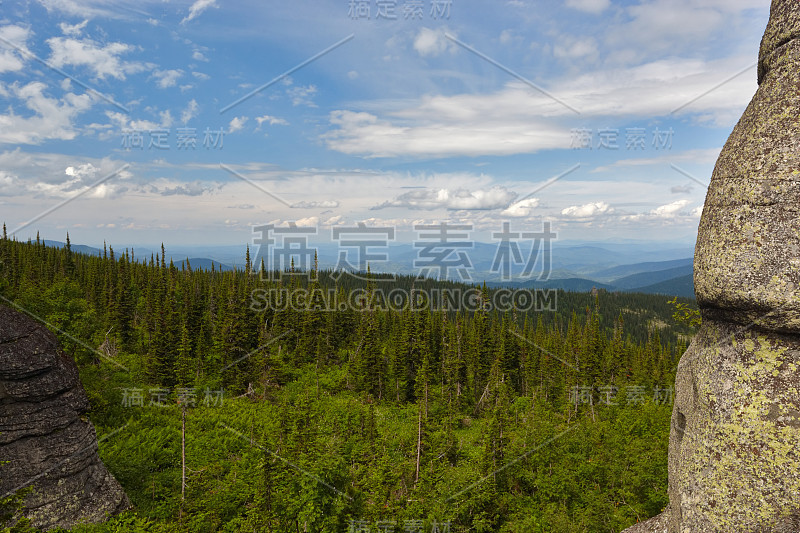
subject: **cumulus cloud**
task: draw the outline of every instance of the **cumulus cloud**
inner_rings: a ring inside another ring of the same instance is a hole
[[[228,133],[234,133],[243,129],[244,126],[248,120],[248,117],[244,116],[239,117],[235,117],[231,120],[229,124]]]
[[[322,222],[323,227],[324,226],[330,226],[341,225],[345,223],[345,221],[344,217],[340,215],[335,215],[337,216],[333,216]]]
[[[688,200],[684,199],[672,202],[668,204],[662,205],[648,212],[644,213],[623,216],[621,220],[630,221],[662,220],[671,220],[676,219],[682,216],[687,217],[695,216],[693,212],[697,211],[687,212],[683,211],[685,207],[692,203]]]
[[[691,202],[688,200],[679,200],[669,204],[663,205],[658,207],[650,213],[659,218],[670,218],[676,216],[680,210]]]
[[[446,29],[442,28],[432,29],[424,27],[420,29],[415,38],[413,44],[414,49],[422,56],[437,56],[449,50],[454,52],[455,48],[454,43],[445,36]]]
[[[283,126],[289,125],[289,122],[284,119],[268,115],[263,115],[255,119],[258,124],[259,129],[265,121],[269,125],[285,125]]]
[[[172,125],[173,119],[169,110],[158,112],[160,122],[155,122],[144,119],[135,119],[124,113],[112,111],[106,111],[105,114],[112,123],[120,130],[135,130],[142,131],[147,130],[168,128]]]
[[[299,227],[314,227],[318,226],[319,222],[319,217],[315,216],[310,217],[302,218],[293,222]]]
[[[17,49],[10,48],[4,42],[0,46],[0,73],[7,72],[14,72],[22,69],[24,64],[24,58]],[[27,51],[26,42],[30,35],[30,30],[17,25],[7,25],[0,28],[0,37],[9,42],[20,49]]]
[[[168,70],[156,70],[153,72],[153,76],[157,81],[157,86],[162,89],[164,89],[175,86],[177,84],[177,80],[183,76],[183,70],[170,69]]]
[[[176,195],[189,196],[200,196],[214,188],[197,181],[173,186],[167,186],[162,188],[157,192],[162,196],[172,196]]]
[[[181,20],[181,24],[188,22],[196,18],[209,8],[214,7],[218,7],[215,0],[196,0],[191,6],[187,15]]]
[[[146,66],[140,63],[123,61],[120,56],[135,50],[135,47],[127,44],[116,42],[109,43],[104,46],[90,39],[77,39],[62,37],[54,37],[46,40],[51,49],[49,61],[54,67],[75,66],[84,66],[92,70],[96,79],[104,79],[108,76],[120,80],[126,80],[126,74],[132,74],[145,70]]]
[[[78,116],[89,109],[92,104],[92,99],[88,94],[77,95],[69,92],[60,99],[51,98],[45,94],[46,86],[40,82],[34,82],[21,86],[15,83],[7,88],[8,96],[13,96],[23,101],[25,106],[34,113],[28,117],[23,117],[11,111],[7,114],[0,114],[0,144],[38,144],[50,139],[69,140],[74,138],[77,134],[74,124]]]
[[[501,213],[503,216],[514,217],[527,217],[531,215],[534,209],[540,205],[538,198],[530,198],[512,204]]]
[[[310,107],[317,107],[312,98],[317,92],[317,88],[313,85],[309,85],[307,86],[292,86],[287,89],[287,94],[291,100],[294,106],[306,105]]]
[[[566,208],[561,211],[561,214],[566,217],[580,219],[596,217],[596,216],[613,212],[613,209],[606,202],[593,202],[587,204],[576,206],[571,206]]]
[[[405,193],[392,200],[370,208],[374,210],[393,207],[402,207],[412,209],[432,209],[445,208],[451,210],[484,210],[504,208],[517,197],[517,194],[501,186],[496,186],[490,189],[470,191],[465,189],[450,190],[445,188],[416,190]]]
[[[90,198],[106,198],[115,194],[117,188],[114,183],[108,181],[98,184],[96,183],[109,174],[107,165],[96,166],[91,161],[67,166],[63,171],[63,175],[68,178],[55,181],[37,181],[28,185],[29,194],[53,197],[63,197],[72,196],[81,191]],[[114,180],[126,179],[131,176],[130,172],[125,171],[114,175]],[[105,166],[105,170],[100,167]]]
[[[324,200],[322,201],[303,201],[292,204],[291,208],[302,208],[306,209],[319,208],[336,208],[340,205],[338,201],[332,200]]]
[[[88,23],[88,18],[82,22],[74,25],[70,25],[64,22],[59,23],[59,27],[64,35],[75,37],[79,36]]]
[[[181,112],[181,120],[184,125],[192,119],[197,116],[199,105],[194,98],[187,103],[187,107]]]

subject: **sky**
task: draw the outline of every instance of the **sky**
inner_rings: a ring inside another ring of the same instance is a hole
[[[420,236],[419,225],[444,223],[468,226],[471,239],[487,243],[506,221],[514,231],[539,231],[547,221],[561,241],[694,242],[707,185],[718,153],[756,89],[756,52],[770,12],[768,0],[584,0],[546,1],[408,0],[176,1],[152,0],[2,0],[0,7],[0,219],[18,239],[42,238],[94,245],[119,244],[227,245],[253,242],[253,226],[268,224],[314,227],[320,239],[357,224],[396,229],[396,241],[409,242]]]

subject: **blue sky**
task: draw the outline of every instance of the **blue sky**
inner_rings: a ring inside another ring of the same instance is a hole
[[[240,1],[200,0],[194,2],[49,0],[22,2],[4,0],[0,8],[0,217],[11,231],[35,219],[15,235],[22,240],[37,234],[60,241],[68,230],[74,242],[138,244],[237,244],[252,241],[252,225],[269,223],[319,226],[320,235],[357,223],[397,227],[399,241],[414,239],[414,224],[441,222],[472,224],[475,238],[486,242],[505,220],[520,229],[539,229],[546,220],[563,240],[693,242],[708,182],[719,150],[755,91],[757,49],[769,14],[767,0],[526,1],[424,0],[417,12],[413,0],[354,2],[347,0]],[[180,145],[195,136],[195,148]],[[232,106],[270,81],[275,82]]]

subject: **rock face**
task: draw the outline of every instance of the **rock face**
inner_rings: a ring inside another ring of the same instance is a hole
[[[770,20],[761,44],[758,71],[759,89],[733,131],[717,161],[706,198],[696,246],[694,278],[697,300],[703,315],[703,325],[679,363],[669,449],[669,507],[662,515],[625,531],[631,533],[800,532],[800,4],[797,0],[773,0]]]
[[[99,458],[96,434],[93,426],[82,414],[88,410],[89,402],[80,382],[76,364],[60,351],[55,336],[45,328],[26,316],[7,307],[0,306],[0,461],[9,462],[0,466],[0,497],[22,486],[32,488],[24,500],[22,513],[36,526],[46,529],[57,527],[69,528],[79,522],[95,523],[104,521],[108,515],[120,512],[131,505],[120,485],[107,470]]]

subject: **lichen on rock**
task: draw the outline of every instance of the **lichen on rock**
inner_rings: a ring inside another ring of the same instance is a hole
[[[26,488],[21,513],[30,519],[32,525],[44,529],[59,527],[69,528],[79,523],[99,523],[131,506],[121,487],[99,459],[97,438],[94,427],[83,415],[89,409],[89,402],[80,381],[76,364],[60,350],[55,335],[22,313],[0,305],[0,461],[6,464],[0,464],[0,497],[20,488]]]
[[[721,151],[713,173],[699,227],[695,256],[694,284],[704,323],[678,365],[669,451],[669,507],[660,516],[628,529],[626,533],[698,533],[722,531],[777,533],[800,532],[800,284],[800,3],[796,0],[773,0],[769,22],[761,43],[758,70],[758,90]]]

